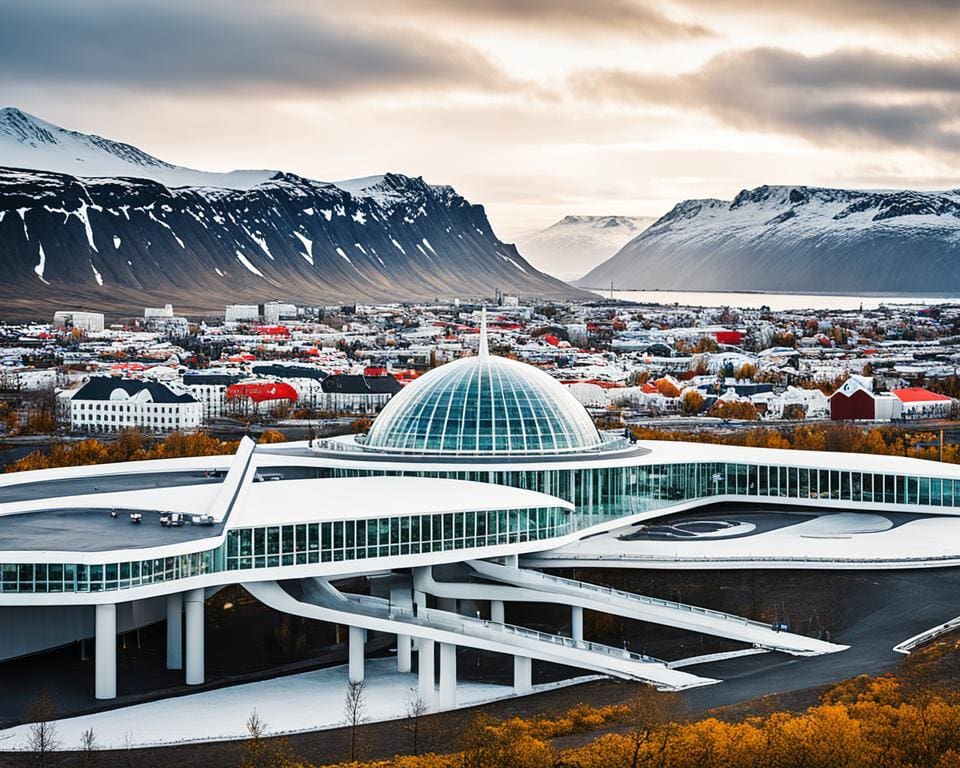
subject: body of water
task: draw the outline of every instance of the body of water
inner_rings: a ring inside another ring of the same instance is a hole
[[[861,295],[801,294],[745,292],[676,291],[654,290],[644,291],[616,290],[612,293],[615,298],[643,303],[676,304],[691,306],[753,308],[768,307],[775,311],[798,310],[842,310],[875,309],[882,305],[917,305],[926,306],[945,303],[960,304],[960,295],[899,296],[895,295]],[[609,290],[591,289],[606,298],[611,295]]]

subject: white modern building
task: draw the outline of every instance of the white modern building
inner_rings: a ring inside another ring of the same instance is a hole
[[[67,329],[74,328],[89,332],[96,332],[103,331],[104,327],[104,315],[100,313],[77,311],[57,311],[54,315],[54,319],[53,324],[55,328],[63,328]]]
[[[960,467],[914,459],[653,442],[639,443],[598,431],[584,409],[562,385],[534,367],[490,355],[482,332],[479,354],[437,368],[408,385],[388,403],[367,435],[257,447],[245,438],[236,455],[162,460],[0,475],[0,659],[11,658],[95,634],[95,696],[108,700],[117,694],[117,632],[161,620],[167,625],[166,665],[184,671],[187,685],[204,682],[204,601],[222,588],[237,584],[277,611],[349,627],[349,679],[363,679],[365,632],[394,634],[398,670],[416,673],[421,697],[434,708],[452,708],[457,698],[456,647],[513,656],[515,690],[530,690],[533,663],[544,661],[676,690],[720,682],[689,667],[591,641],[584,633],[583,609],[720,637],[751,647],[804,656],[838,652],[845,647],[716,611],[565,579],[529,567],[607,532],[720,501],[842,511],[883,511],[924,517],[960,515]],[[504,622],[505,602],[561,604],[569,609],[569,632],[555,635]],[[337,579],[376,574],[391,578],[389,598],[340,591]],[[894,553],[878,551],[844,567],[916,567]],[[806,567],[802,557],[778,563],[754,550],[753,567]],[[454,581],[439,578],[433,567],[457,563],[470,574]],[[689,567],[726,567],[721,545],[708,565],[694,557]],[[956,554],[924,565],[960,564],[960,544]],[[688,567],[684,562],[662,560],[656,567]],[[622,567],[644,567],[644,561],[620,559]],[[562,560],[591,564],[573,553]]]
[[[138,428],[146,431],[159,433],[194,430],[200,427],[203,416],[203,405],[189,392],[177,392],[159,382],[108,377],[93,377],[69,399],[71,429],[97,433],[115,433],[128,428]]]
[[[247,305],[236,304],[232,305],[227,305],[225,309],[225,322],[246,322],[250,321],[255,322],[260,319],[261,314],[259,305]]]

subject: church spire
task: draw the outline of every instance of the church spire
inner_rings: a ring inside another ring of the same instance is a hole
[[[489,353],[487,331],[487,326],[486,309],[484,306],[481,310],[480,332],[479,349],[479,357],[484,358],[488,357]]]

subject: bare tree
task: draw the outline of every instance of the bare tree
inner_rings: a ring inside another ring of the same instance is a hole
[[[364,692],[364,681],[350,681],[344,703],[345,723],[350,729],[350,748],[349,761],[354,762],[358,759],[359,735],[359,726],[367,720],[366,707]]]
[[[98,760],[97,746],[95,734],[93,729],[89,728],[81,734],[81,764],[82,768],[92,768],[97,764]]]
[[[43,768],[50,764],[50,753],[56,750],[60,745],[55,719],[56,715],[56,707],[47,691],[43,690],[32,699],[26,710],[26,719],[30,724],[28,729],[27,740],[28,749],[36,756],[38,767]]]
[[[264,741],[267,731],[267,725],[255,708],[248,717],[245,724],[248,737],[244,745],[244,754],[241,764],[242,768],[258,768],[266,763],[266,745]]]
[[[123,760],[125,768],[141,768],[141,767],[135,757],[133,746],[133,733],[128,731],[124,733],[123,740]]]
[[[420,694],[418,688],[411,688],[405,700],[405,706],[407,718],[404,728],[411,734],[413,755],[419,755],[420,744],[423,728],[422,718],[429,712],[429,705],[424,700]]]

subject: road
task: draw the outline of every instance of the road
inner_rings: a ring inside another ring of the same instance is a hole
[[[721,684],[689,691],[684,695],[693,710],[699,711],[740,702],[763,695],[793,691],[837,682],[862,674],[878,675],[891,669],[903,656],[892,651],[893,645],[924,630],[960,615],[960,568],[924,571],[878,572],[871,575],[871,583],[858,600],[851,601],[852,609],[843,624],[847,627],[830,640],[852,646],[847,651],[813,658],[796,658],[774,653],[689,667],[696,674],[723,679]]]

